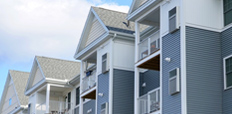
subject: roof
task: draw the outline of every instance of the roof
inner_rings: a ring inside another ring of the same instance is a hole
[[[131,34],[133,34],[135,31],[135,24],[133,22],[129,22],[126,18],[127,17],[127,13],[120,12],[111,10],[98,7],[93,7],[92,5],[92,7],[99,17],[104,24],[108,29],[109,30],[120,32]],[[143,30],[147,27],[145,26],[141,26],[141,29]],[[127,24],[129,25],[127,28]]]
[[[27,105],[28,103],[28,97],[24,95],[24,91],[28,80],[29,76],[30,73],[28,72],[24,72],[12,70],[9,71],[13,81],[17,94],[19,101],[21,105]]]
[[[64,80],[68,80],[79,74],[80,74],[80,63],[75,61],[63,60],[54,58],[50,58],[41,56],[36,56],[37,61],[40,66],[45,77],[48,78]]]

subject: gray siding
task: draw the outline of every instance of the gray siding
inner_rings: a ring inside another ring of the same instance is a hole
[[[174,95],[173,96],[169,95],[169,89],[168,85],[169,77],[169,71],[170,71],[178,67],[178,68],[182,69],[180,67],[180,30],[179,30],[175,32],[176,33],[165,35],[162,39],[162,50],[163,58],[161,58],[162,62],[162,76],[163,76],[162,80],[163,88],[163,97],[162,95],[163,101],[163,114],[181,114],[181,95],[182,94],[178,93]],[[170,57],[171,58],[171,62],[168,62],[164,60],[166,57]]]
[[[91,100],[87,102],[83,105],[83,114],[95,114],[95,100]],[[92,111],[93,112],[89,113],[86,112],[90,109],[92,109]]]
[[[143,73],[140,73],[140,85],[139,83],[140,87],[140,91],[139,89],[140,93],[140,97],[141,96],[148,93],[150,91],[156,88],[160,87],[160,75],[159,71],[151,70],[149,70]],[[142,87],[143,82],[144,83],[146,83],[146,87]]]
[[[222,114],[222,69],[221,48],[220,33],[204,30],[195,28],[187,27],[186,28],[186,59],[187,85],[187,108],[188,114]]]
[[[232,54],[232,28],[230,28],[225,31],[221,33],[222,51],[222,58],[226,57]],[[223,94],[223,114],[232,114],[232,89],[231,89],[224,91]]]
[[[130,71],[127,71],[114,69],[113,74],[113,114],[133,114],[134,112],[134,106],[133,108],[134,102],[134,72]]]
[[[98,93],[102,93],[104,94],[103,97],[97,95],[98,98],[97,101],[98,99],[97,104],[97,110],[98,114],[100,114],[101,110],[101,105],[104,103],[109,102],[109,72],[105,73],[107,74],[102,74],[98,76],[98,87],[97,85],[98,89]]]
[[[74,109],[74,114],[79,114],[79,107],[78,107]]]

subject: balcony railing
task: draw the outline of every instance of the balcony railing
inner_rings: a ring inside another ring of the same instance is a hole
[[[139,54],[140,60],[152,54],[160,49],[160,44],[159,31],[149,37],[145,39],[138,44],[139,46]]]
[[[149,93],[142,96],[138,99],[139,107],[139,114],[147,114],[155,112],[160,110],[160,88],[157,88],[153,90],[149,92]]]
[[[86,76],[81,80],[83,81],[82,84],[82,91],[84,92],[94,87],[95,85],[96,87],[96,70],[92,70],[94,71],[90,71],[86,73]]]
[[[69,111],[68,107],[71,107],[72,103],[70,103],[59,101],[54,101],[50,100],[49,105],[49,112],[52,114],[69,114],[68,111]],[[43,104],[38,105],[36,108],[37,113],[40,114],[45,114],[46,110],[46,103],[41,103]]]

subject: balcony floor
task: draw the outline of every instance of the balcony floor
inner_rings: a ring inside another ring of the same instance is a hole
[[[140,68],[154,70],[160,71],[160,55],[158,55],[145,62],[138,66]]]

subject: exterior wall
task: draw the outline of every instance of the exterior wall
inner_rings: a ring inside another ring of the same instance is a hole
[[[79,114],[79,107],[76,107],[74,110],[74,114]]]
[[[164,0],[163,3],[164,4],[160,6],[160,19],[161,17],[160,25],[161,29],[160,27],[161,31],[160,29],[161,33],[161,35],[165,35],[165,34],[169,33],[169,24],[168,26],[169,22],[169,19],[168,12],[172,9],[177,6],[181,6],[180,5],[181,0],[171,0],[170,3],[166,3],[166,1]]]
[[[95,114],[95,105],[96,101],[94,100],[89,100],[91,101],[86,101],[88,102],[84,103],[83,108],[83,114]],[[92,108],[92,112],[91,113],[87,113],[88,110],[91,110]]]
[[[119,39],[116,38],[114,41],[114,46],[113,50],[114,56],[113,61],[113,65],[115,69],[128,70],[134,70],[134,57],[135,53],[134,49],[135,49],[134,45],[134,41],[131,41]]]
[[[220,33],[190,27],[186,27],[186,63],[187,91],[187,108],[188,114],[222,114],[222,89],[223,81],[222,69],[221,46]]]
[[[162,95],[163,100],[162,102],[163,114],[181,114],[181,93],[177,93],[177,94],[171,96],[169,93],[169,71],[170,71],[178,67],[179,68],[181,69],[180,64],[180,30],[179,30],[175,32],[176,33],[165,35],[162,39],[162,54],[163,54],[161,59],[162,61],[162,82],[163,86]],[[171,62],[164,61],[166,57],[170,57],[171,58]]]
[[[9,81],[12,83],[9,83],[5,99],[1,99],[5,101],[3,105],[3,106],[1,114],[7,114],[15,109],[15,107],[19,106],[19,102],[18,102],[16,94],[14,88],[14,86],[12,82],[13,81]],[[9,105],[9,101],[10,97],[12,100],[10,107]]]
[[[217,30],[221,29],[224,24],[223,23],[223,4],[222,6],[223,0],[187,0],[186,3],[186,23],[191,25],[194,26],[202,27],[212,29],[217,29]]]
[[[38,67],[37,68],[34,79],[32,85],[33,86],[43,79],[43,77],[42,73]]]
[[[228,30],[222,32],[221,35],[222,51],[222,59],[232,54],[232,47],[231,49],[232,43],[232,38],[231,36],[232,32],[232,28],[231,28],[227,29]],[[223,114],[231,114],[232,112],[232,96],[231,98],[232,94],[232,89],[228,89],[228,90],[223,91]]]
[[[98,76],[98,83],[97,90],[98,88],[98,93],[103,93],[103,96],[102,97],[97,94],[97,114],[100,114],[101,110],[101,105],[104,103],[109,102],[109,72],[105,73],[107,74],[102,74]]]
[[[134,106],[133,108],[134,102],[134,72],[130,71],[129,71],[114,69],[113,74],[113,114],[133,114],[134,112]]]
[[[30,108],[30,112],[27,113],[33,114],[37,111],[35,110],[36,106],[36,99],[35,94],[31,94],[33,95],[30,95],[29,99],[29,103],[27,104],[31,104]]]
[[[92,28],[91,26],[90,32],[86,43],[86,47],[88,45],[98,38],[106,32],[105,30],[100,23],[96,18],[94,18],[92,24]]]
[[[150,91],[156,88],[160,87],[160,75],[159,71],[149,70],[143,73],[140,73],[140,88],[139,93],[140,91],[140,96],[141,96],[148,93]],[[146,87],[142,87],[143,82],[144,83],[146,83]]]

